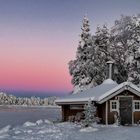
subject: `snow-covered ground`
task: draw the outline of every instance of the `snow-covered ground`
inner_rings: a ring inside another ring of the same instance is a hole
[[[94,125],[94,127],[82,128],[80,125],[72,123],[65,122],[65,123],[56,122],[57,118],[61,119],[60,113],[61,113],[59,108],[27,108],[19,108],[19,106],[17,110],[17,108],[8,110],[7,108],[0,109],[0,140],[53,140],[104,140],[139,140],[140,136],[140,126],[126,126],[128,127],[120,126],[118,127],[114,125],[104,126],[106,125]]]
[[[138,126],[128,127],[118,126],[120,127],[108,126],[104,126],[100,125],[93,127],[95,128],[90,127],[85,129],[82,129],[80,125],[78,125],[71,123],[55,123],[55,124],[47,120],[39,120],[34,123],[32,122],[25,122],[23,125],[19,126],[13,128],[9,125],[5,127],[0,130],[0,139],[5,140],[51,140],[97,140],[139,140],[140,136],[139,130],[140,132],[140,127]]]

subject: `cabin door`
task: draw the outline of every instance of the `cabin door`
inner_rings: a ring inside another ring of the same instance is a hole
[[[132,123],[132,97],[121,97],[119,98],[120,106],[120,121],[121,125],[131,125]]]

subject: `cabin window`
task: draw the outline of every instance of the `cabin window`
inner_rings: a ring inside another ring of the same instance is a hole
[[[70,105],[70,109],[83,109],[83,105]]]
[[[110,111],[112,112],[113,111],[117,111],[118,109],[118,101],[116,100],[111,100],[110,103]]]
[[[136,101],[135,99],[134,104],[134,110],[136,111],[140,111],[140,101]]]

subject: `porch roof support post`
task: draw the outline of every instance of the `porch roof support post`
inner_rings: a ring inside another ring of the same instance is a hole
[[[105,116],[106,120],[106,125],[108,125],[108,101],[106,101],[106,112],[105,110],[106,114],[106,118]]]
[[[62,121],[65,121],[65,116],[64,118],[65,114],[65,109],[63,105],[61,106],[62,114]]]

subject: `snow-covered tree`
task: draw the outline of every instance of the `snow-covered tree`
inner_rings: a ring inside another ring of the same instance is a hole
[[[139,70],[140,66],[140,16],[136,16],[138,17],[132,17],[132,25],[133,29],[132,32],[133,34],[131,40],[129,41],[132,46],[130,50],[130,56],[128,57],[129,59],[130,60],[131,57],[131,61],[129,61],[128,60],[128,66],[129,70],[128,75],[128,81],[130,81],[139,86],[140,86],[140,68]]]
[[[74,92],[77,92],[88,88],[91,87],[92,86],[88,84],[90,84],[92,80],[91,76],[89,72],[90,68],[88,67],[92,65],[91,60],[95,59],[94,58],[93,56],[94,52],[94,48],[92,44],[93,42],[92,37],[90,33],[89,21],[87,17],[85,16],[83,20],[83,24],[81,28],[82,30],[82,32],[80,36],[81,38],[79,42],[79,47],[78,45],[76,56],[76,60],[73,60],[69,62],[69,69],[70,73],[72,76],[72,82],[75,88]],[[88,85],[89,87],[87,87]],[[93,70],[93,67],[92,68]]]
[[[109,50],[108,52],[110,46],[109,37],[110,37],[109,30],[105,24],[102,28],[98,27],[97,28],[96,34],[93,36],[89,33],[90,29],[89,28],[88,19],[85,17],[84,17],[82,29],[81,40],[79,43],[79,47],[77,48],[76,59],[69,62],[69,67],[70,73],[72,76],[72,82],[74,86],[74,93],[77,93],[78,91],[82,91],[84,90],[100,84],[102,83],[102,82],[106,77],[106,63],[109,59],[110,61],[110,55]]]
[[[139,22],[140,17],[138,16],[121,16],[121,19],[115,21],[115,24],[111,31],[111,38],[112,50],[112,54],[111,54],[115,61],[116,66],[116,70],[114,76],[115,80],[119,83],[126,81],[130,81],[137,85],[139,85],[140,77],[139,65],[140,59],[139,51],[140,47],[140,20]]]
[[[118,20],[116,20],[114,26],[109,29],[111,30],[108,29],[106,25],[104,25],[101,27],[97,27],[97,29],[94,36],[91,36],[90,32],[89,23],[87,17],[84,17],[81,36],[81,40],[80,40],[78,48],[77,47],[76,59],[69,62],[69,70],[72,77],[72,82],[74,86],[74,93],[90,88],[97,85],[101,84],[105,78],[107,78],[107,70],[106,62],[109,60],[113,60],[114,64],[113,78],[117,83],[121,83],[125,81],[130,81],[135,84],[139,86],[140,86],[140,15],[136,15],[138,16],[123,16]]]
[[[0,93],[0,105],[27,105],[31,106],[38,105],[36,106],[43,105],[45,106],[50,105],[56,105],[55,103],[56,97],[50,97],[42,99],[39,97],[35,97],[33,96],[29,98],[25,97],[17,97],[13,95],[9,95],[5,93],[1,92]]]
[[[107,70],[106,72],[107,67],[106,64],[107,66],[106,62],[110,60],[112,60],[110,53],[111,53],[110,48],[110,35],[109,30],[106,25],[104,25],[101,27],[98,26],[96,30],[94,38],[95,38],[95,53],[94,68],[97,68],[92,72],[94,72],[93,77],[94,81],[96,81],[97,85],[101,84],[102,82],[106,77],[107,73],[106,74]]]
[[[94,104],[94,101],[93,103],[90,99],[86,105],[85,103],[83,114],[84,112],[84,116],[83,125],[86,127],[90,126],[92,123],[97,122],[97,117],[95,116],[96,114],[96,108]]]

